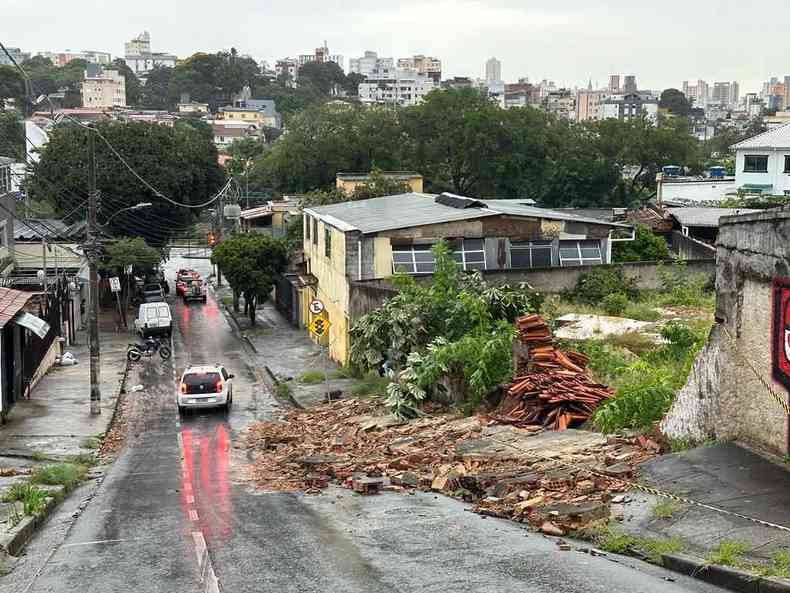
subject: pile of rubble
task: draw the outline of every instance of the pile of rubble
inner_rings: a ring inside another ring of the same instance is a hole
[[[517,319],[516,324],[518,340],[523,346],[524,356],[517,356],[513,364],[518,374],[509,388],[496,416],[499,421],[533,429],[546,427],[561,430],[585,423],[600,403],[613,396],[613,390],[592,380],[586,368],[589,360],[586,356],[575,352],[564,352],[554,346],[549,327],[539,315],[530,315]]]
[[[257,486],[269,490],[300,490],[316,494],[333,482],[363,494],[374,494],[381,490],[408,491],[420,490],[440,492],[474,503],[476,512],[528,522],[539,527],[548,522],[558,530],[574,528],[574,524],[608,515],[611,497],[624,489],[623,480],[632,477],[634,465],[658,453],[658,446],[642,437],[609,437],[577,431],[539,434],[499,424],[484,415],[466,418],[444,414],[403,422],[391,416],[378,416],[372,403],[342,399],[306,410],[289,411],[280,420],[257,423],[249,428],[244,438],[254,460],[249,472]],[[550,447],[545,454],[533,446],[524,450],[519,443],[537,443],[543,438],[561,437],[572,446]]]

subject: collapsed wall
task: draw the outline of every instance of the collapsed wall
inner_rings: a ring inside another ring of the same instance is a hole
[[[783,208],[763,212],[722,218],[717,242],[716,323],[707,345],[698,356],[688,380],[660,427],[667,436],[698,441],[710,437],[745,441],[781,454],[788,453],[788,416],[782,403],[787,402],[786,385],[790,386],[790,377],[784,382],[778,378],[775,361],[784,356],[790,369],[790,348],[785,348],[786,338],[783,326],[774,326],[774,308],[781,293],[780,286],[790,275],[790,211]],[[776,324],[784,324],[784,319],[777,319]]]

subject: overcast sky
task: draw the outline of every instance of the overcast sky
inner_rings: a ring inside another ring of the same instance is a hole
[[[127,3],[103,0],[0,0],[0,38],[4,44],[28,51],[95,49],[123,55],[123,43],[145,29],[151,33],[153,51],[168,51],[183,57],[198,51],[215,51],[232,46],[260,60],[309,53],[326,39],[331,53],[343,54],[345,62],[368,49],[396,58],[417,52],[442,58],[444,76],[483,76],[485,59],[494,56],[501,60],[503,78],[511,82],[524,75],[534,81],[548,78],[564,86],[586,85],[589,79],[604,86],[610,73],[637,74],[640,88],[659,90],[671,86],[680,87],[683,80],[739,80],[742,92],[757,91],[763,79],[790,74],[789,46],[790,4],[785,0],[746,1],[742,0],[664,0],[660,3],[631,0],[565,0],[558,2],[527,0],[419,0],[380,2],[353,0],[189,0],[135,0]]]

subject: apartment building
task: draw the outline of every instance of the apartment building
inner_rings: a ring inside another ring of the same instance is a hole
[[[112,61],[110,52],[88,51],[72,51],[67,49],[63,52],[39,52],[38,55],[48,59],[56,66],[60,67],[64,66],[74,59],[82,59],[89,63],[96,64],[103,66],[108,66]]]
[[[501,68],[501,62],[494,57],[492,57],[486,61],[485,68],[485,79],[487,82],[494,81],[502,81]]]
[[[596,121],[603,118],[602,114],[601,105],[602,101],[607,97],[608,92],[604,90],[594,90],[589,88],[584,90],[578,90],[576,98],[576,120],[580,122],[589,121]]]
[[[160,66],[167,67],[175,67],[178,57],[172,54],[152,52],[150,34],[145,31],[125,44],[125,60],[130,69],[137,75],[145,75],[153,69]]]
[[[326,41],[325,40],[323,46],[316,48],[313,54],[300,54],[296,60],[297,66],[302,66],[308,63],[323,63],[332,62],[338,65],[342,69],[344,70],[344,59],[342,55],[336,54],[330,54]]]
[[[415,70],[418,74],[426,76],[437,84],[441,82],[442,64],[440,59],[433,57],[418,54],[410,57],[397,59],[397,69],[410,70]]]
[[[6,49],[10,55],[17,64],[20,64],[26,60],[30,58],[30,53],[24,52],[18,47],[7,47]],[[0,51],[0,65],[13,65],[12,61],[4,52]]]
[[[439,88],[440,84],[432,78],[413,69],[394,68],[374,71],[365,81],[359,84],[358,93],[360,101],[367,104],[381,104],[407,106],[415,105],[421,102],[426,95],[433,90]]]
[[[549,92],[544,101],[544,109],[549,113],[554,114],[563,119],[572,120],[576,120],[576,102],[575,97],[571,91],[567,89],[560,89],[560,90]]]
[[[349,73],[357,73],[365,76],[369,76],[374,72],[380,70],[389,70],[394,68],[394,58],[380,58],[376,51],[365,51],[363,56],[358,58],[351,58],[349,61]]]
[[[711,94],[711,102],[717,105],[729,107],[737,106],[739,98],[739,84],[735,81],[730,82],[715,82]]]
[[[612,95],[608,96],[599,103],[601,118],[606,119],[614,118],[612,119],[628,120],[644,116],[653,122],[657,122],[658,112],[658,100],[655,96],[645,93],[632,93],[628,94]]]
[[[87,108],[103,108],[126,107],[125,84],[125,78],[118,70],[105,70],[95,64],[88,64],[84,74],[84,78],[81,85],[82,105]]]

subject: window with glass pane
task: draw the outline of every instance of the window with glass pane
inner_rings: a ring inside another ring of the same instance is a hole
[[[427,244],[393,248],[393,268],[395,272],[412,274],[433,273],[435,270],[435,263],[433,255],[431,251],[431,245]]]
[[[331,258],[331,232],[329,228],[325,226],[325,255],[327,258]]]
[[[314,245],[318,245],[318,223],[317,218],[313,218],[313,235],[312,239]]]
[[[511,268],[551,267],[551,241],[547,241],[533,242],[525,241],[523,242],[511,242],[510,246],[511,264]]]
[[[461,241],[460,249],[453,252],[454,259],[459,263],[459,267],[464,270],[486,270],[486,264],[483,239],[465,239]]]
[[[559,250],[560,260],[560,265],[564,267],[597,264],[602,264],[602,258],[600,245],[600,241],[590,240],[583,241],[561,241]]]
[[[310,236],[311,224],[310,225],[311,218],[307,215],[305,215],[304,229],[305,231],[305,239],[309,241],[310,240]]]
[[[768,166],[768,156],[764,155],[746,155],[744,158],[744,172],[767,172]]]

